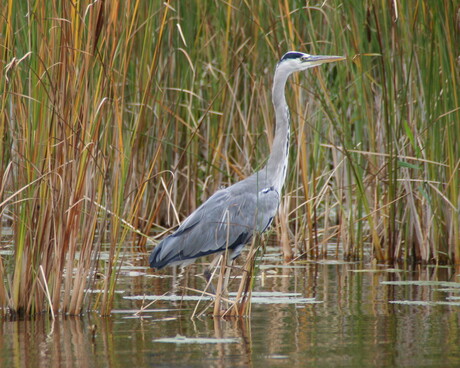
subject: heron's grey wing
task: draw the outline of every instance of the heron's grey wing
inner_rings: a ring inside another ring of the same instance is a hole
[[[270,226],[277,211],[279,204],[280,197],[278,192],[272,186],[258,191],[242,191],[239,195],[235,195],[235,203],[229,207],[227,211],[223,216],[222,226],[224,230],[219,232],[219,244],[221,244],[222,251],[227,247],[232,251],[230,256],[234,259],[238,256],[245,245],[250,242],[255,231],[262,233]]]
[[[171,263],[180,263],[184,261],[224,250],[228,247],[236,258],[243,246],[249,242],[254,231],[264,231],[275,215],[279,201],[279,194],[269,188],[258,192],[250,192],[239,186],[231,186],[231,187],[218,191],[189,216],[175,232],[166,238],[155,248],[150,257],[150,266],[156,268],[161,268]]]
[[[224,212],[229,200],[228,188],[216,192],[205,202],[192,213],[188,216],[175,232],[164,239],[154,248],[149,258],[151,268],[162,268],[171,263],[177,263],[215,252],[218,247],[215,243],[211,241],[212,237],[211,235],[216,228],[216,223],[222,216],[222,212]]]

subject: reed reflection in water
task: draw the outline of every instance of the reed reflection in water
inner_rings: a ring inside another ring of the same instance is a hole
[[[451,268],[421,268],[415,271],[364,269],[356,264],[325,262],[292,267],[265,265],[260,269],[254,290],[267,292],[300,293],[306,298],[315,298],[319,304],[253,304],[251,318],[225,320],[206,316],[190,320],[196,302],[159,301],[140,317],[132,314],[146,302],[127,299],[121,296],[155,295],[169,291],[172,278],[159,279],[157,274],[128,272],[121,276],[120,289],[125,292],[117,297],[113,316],[102,318],[92,312],[80,317],[59,317],[55,321],[42,317],[31,320],[4,320],[0,322],[0,367],[118,367],[185,366],[190,367],[259,366],[264,364],[291,367],[316,366],[460,366],[460,305],[455,304],[455,296],[460,295],[458,271]],[[191,267],[183,282],[198,288],[203,281],[193,276],[200,273],[200,264]],[[395,304],[394,301],[454,302],[450,305],[427,306]],[[185,338],[202,339],[232,339],[233,343],[191,343]],[[172,338],[181,335],[180,343],[164,343],[155,341],[162,338]],[[408,280],[421,280],[418,284],[399,284]]]

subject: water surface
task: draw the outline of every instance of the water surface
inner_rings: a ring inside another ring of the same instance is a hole
[[[254,290],[269,293],[260,295],[270,298],[271,292],[277,292],[271,297],[299,298],[298,302],[281,299],[277,302],[253,304],[251,317],[225,320],[203,315],[199,318],[190,319],[197,302],[193,300],[158,300],[139,316],[134,313],[149,302],[131,297],[162,295],[171,290],[173,279],[168,272],[155,273],[144,267],[146,261],[133,256],[129,266],[124,267],[118,287],[114,312],[111,317],[102,318],[96,313],[89,313],[82,317],[59,317],[54,322],[47,318],[40,318],[0,322],[0,367],[7,367],[231,367],[264,366],[287,367],[350,367],[373,366],[460,367],[460,279],[453,268],[431,267],[406,270],[375,268],[366,265],[331,261],[301,264],[289,267],[273,263],[262,263]],[[201,265],[190,266],[180,285],[202,289],[204,281],[195,275],[202,271]],[[201,301],[198,311],[205,309],[206,301]],[[187,292],[191,297],[197,293]]]

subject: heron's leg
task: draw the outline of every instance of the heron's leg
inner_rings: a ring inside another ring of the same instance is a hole
[[[225,269],[225,273],[223,281],[222,294],[224,298],[228,299],[229,295],[228,287],[230,279],[231,272],[233,267],[233,259],[230,258],[232,257],[227,257],[226,262]],[[227,310],[229,307],[227,302],[226,301],[222,301],[222,307],[223,310]]]
[[[227,297],[228,297],[228,287],[230,276],[231,271],[233,267],[232,264],[233,264],[233,260],[229,257],[228,256],[227,261],[225,273],[223,288],[224,296]]]
[[[173,276],[172,280],[172,284],[171,291],[173,295],[175,295],[177,291],[178,284],[177,277],[177,268],[178,267],[174,266],[172,268],[172,276]]]
[[[217,256],[213,259],[208,267],[207,266],[204,272],[204,276],[210,289],[213,294],[216,294],[216,290],[213,284],[212,285],[213,270],[221,257],[220,255],[218,256]]]
[[[211,272],[210,268],[207,267],[204,272],[204,276],[212,294],[216,294],[216,291],[214,286],[212,282],[212,277],[213,273]]]
[[[173,269],[173,278],[172,291],[173,295],[176,295],[179,289],[181,279],[185,276],[184,275],[185,271],[183,267],[180,267],[180,270],[178,274],[177,271],[177,266],[174,266]]]

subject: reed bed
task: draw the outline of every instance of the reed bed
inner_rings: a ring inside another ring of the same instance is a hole
[[[274,126],[270,89],[275,61],[287,50],[296,49],[314,54],[345,54],[349,61],[294,76],[287,87],[291,109],[293,140],[290,170],[274,233],[287,260],[324,256],[327,244],[336,243],[338,253],[349,259],[364,259],[365,255],[378,262],[460,262],[460,196],[459,5],[454,1],[293,1],[117,1],[5,1],[0,24],[0,207],[1,229],[13,228],[12,235],[4,234],[2,244],[13,244],[14,255],[0,257],[0,304],[11,313],[33,314],[45,311],[78,314],[92,307],[104,314],[110,313],[122,251],[148,251],[146,233],[155,240],[172,228],[220,186],[233,183],[261,167],[269,153]],[[85,290],[97,285],[105,291],[93,303]]]

